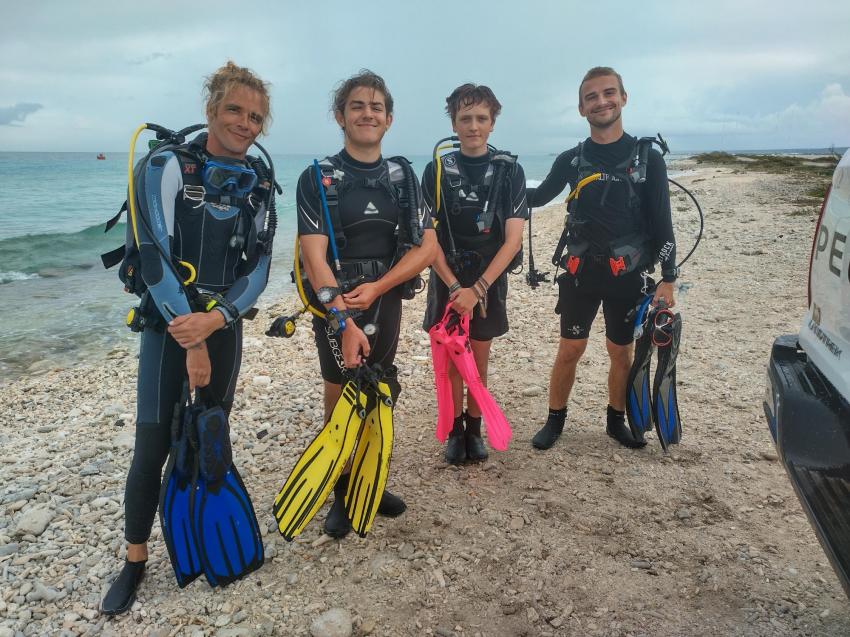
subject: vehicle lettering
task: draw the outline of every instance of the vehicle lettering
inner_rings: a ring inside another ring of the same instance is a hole
[[[842,354],[842,350],[836,343],[832,341],[826,333],[816,324],[814,320],[810,320],[808,326],[810,330],[816,337],[836,358],[840,359]]]
[[[824,224],[822,224],[818,233],[814,258],[815,262],[821,254],[829,249],[828,260],[828,267],[829,271],[837,276],[841,277],[841,266],[844,256],[845,247],[847,239],[847,235],[834,231],[832,235],[832,240],[830,244],[830,229]],[[847,275],[850,277],[850,270]]]
[[[840,277],[840,266],[843,259],[843,249],[847,239],[846,235],[841,234],[836,231],[833,235],[832,247],[830,253],[829,268],[831,272]],[[840,241],[841,243],[841,250],[837,249],[836,244]],[[835,267],[834,262],[837,257],[839,267]]]

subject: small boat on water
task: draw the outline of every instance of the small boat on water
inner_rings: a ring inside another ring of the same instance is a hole
[[[106,158],[106,157],[103,153],[99,153],[96,158],[98,160],[105,160]]]

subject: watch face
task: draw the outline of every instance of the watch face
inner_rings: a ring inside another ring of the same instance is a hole
[[[363,332],[368,336],[374,336],[377,332],[377,326],[372,323],[367,323],[363,328]]]
[[[317,291],[317,296],[318,300],[322,303],[328,303],[334,299],[338,295],[338,291],[336,288],[328,287],[322,287]]]

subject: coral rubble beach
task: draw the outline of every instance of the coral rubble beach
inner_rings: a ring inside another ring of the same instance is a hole
[[[246,324],[245,352],[232,423],[235,461],[252,495],[264,531],[267,561],[261,570],[223,590],[212,591],[202,579],[183,590],[177,588],[156,520],[147,575],[132,611],[115,619],[99,616],[97,605],[123,559],[123,491],[134,437],[135,353],[119,347],[95,363],[30,375],[4,384],[0,405],[0,637],[18,635],[424,635],[845,635],[850,633],[850,608],[777,458],[762,410],[766,366],[773,337],[797,331],[805,307],[807,267],[817,212],[817,172],[716,159],[689,160],[679,181],[694,191],[706,213],[705,238],[680,279],[693,285],[681,303],[684,325],[678,375],[684,430],[682,444],[665,455],[654,438],[640,452],[621,448],[604,433],[607,364],[601,315],[579,370],[564,436],[549,452],[532,450],[529,440],[546,418],[548,375],[557,345],[556,289],[547,283],[531,291],[521,274],[510,277],[510,334],[494,343],[490,386],[515,429],[510,449],[477,466],[446,466],[434,432],[436,410],[428,340],[421,328],[423,295],[406,305],[398,358],[402,386],[389,488],[406,499],[409,510],[397,520],[378,518],[369,537],[334,541],[322,534],[325,507],[297,540],[288,544],[279,536],[270,510],[273,499],[295,460],[316,433],[321,421],[321,385],[309,321],[302,319],[293,339],[270,339],[262,334],[274,316],[297,308],[293,297]],[[562,206],[551,206],[534,213],[533,234],[537,266],[546,270],[563,221]],[[696,224],[688,199],[672,191],[680,256],[691,247]]]

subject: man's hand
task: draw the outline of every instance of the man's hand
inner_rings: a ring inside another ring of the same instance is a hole
[[[215,331],[223,327],[225,323],[224,317],[221,312],[214,310],[209,312],[196,312],[179,316],[169,322],[168,332],[183,348],[188,350],[201,344]]]
[[[350,292],[342,295],[344,301],[347,309],[363,310],[367,310],[380,295],[378,286],[376,282],[368,282],[360,285]]]
[[[342,351],[344,363],[347,368],[354,368],[360,366],[368,356],[370,352],[370,347],[368,339],[364,332],[355,324],[353,320],[350,320],[342,334]]]
[[[460,314],[465,315],[470,314],[478,303],[479,301],[475,291],[471,288],[462,288],[451,294],[449,298],[452,303],[452,309],[453,309]]]
[[[201,343],[201,345],[187,350],[186,361],[186,368],[191,392],[197,387],[204,387],[209,384],[211,376],[211,365],[206,345]]]
[[[657,307],[660,306],[670,308],[675,307],[674,290],[674,286],[672,282],[660,282],[657,286],[653,300],[652,305]]]

